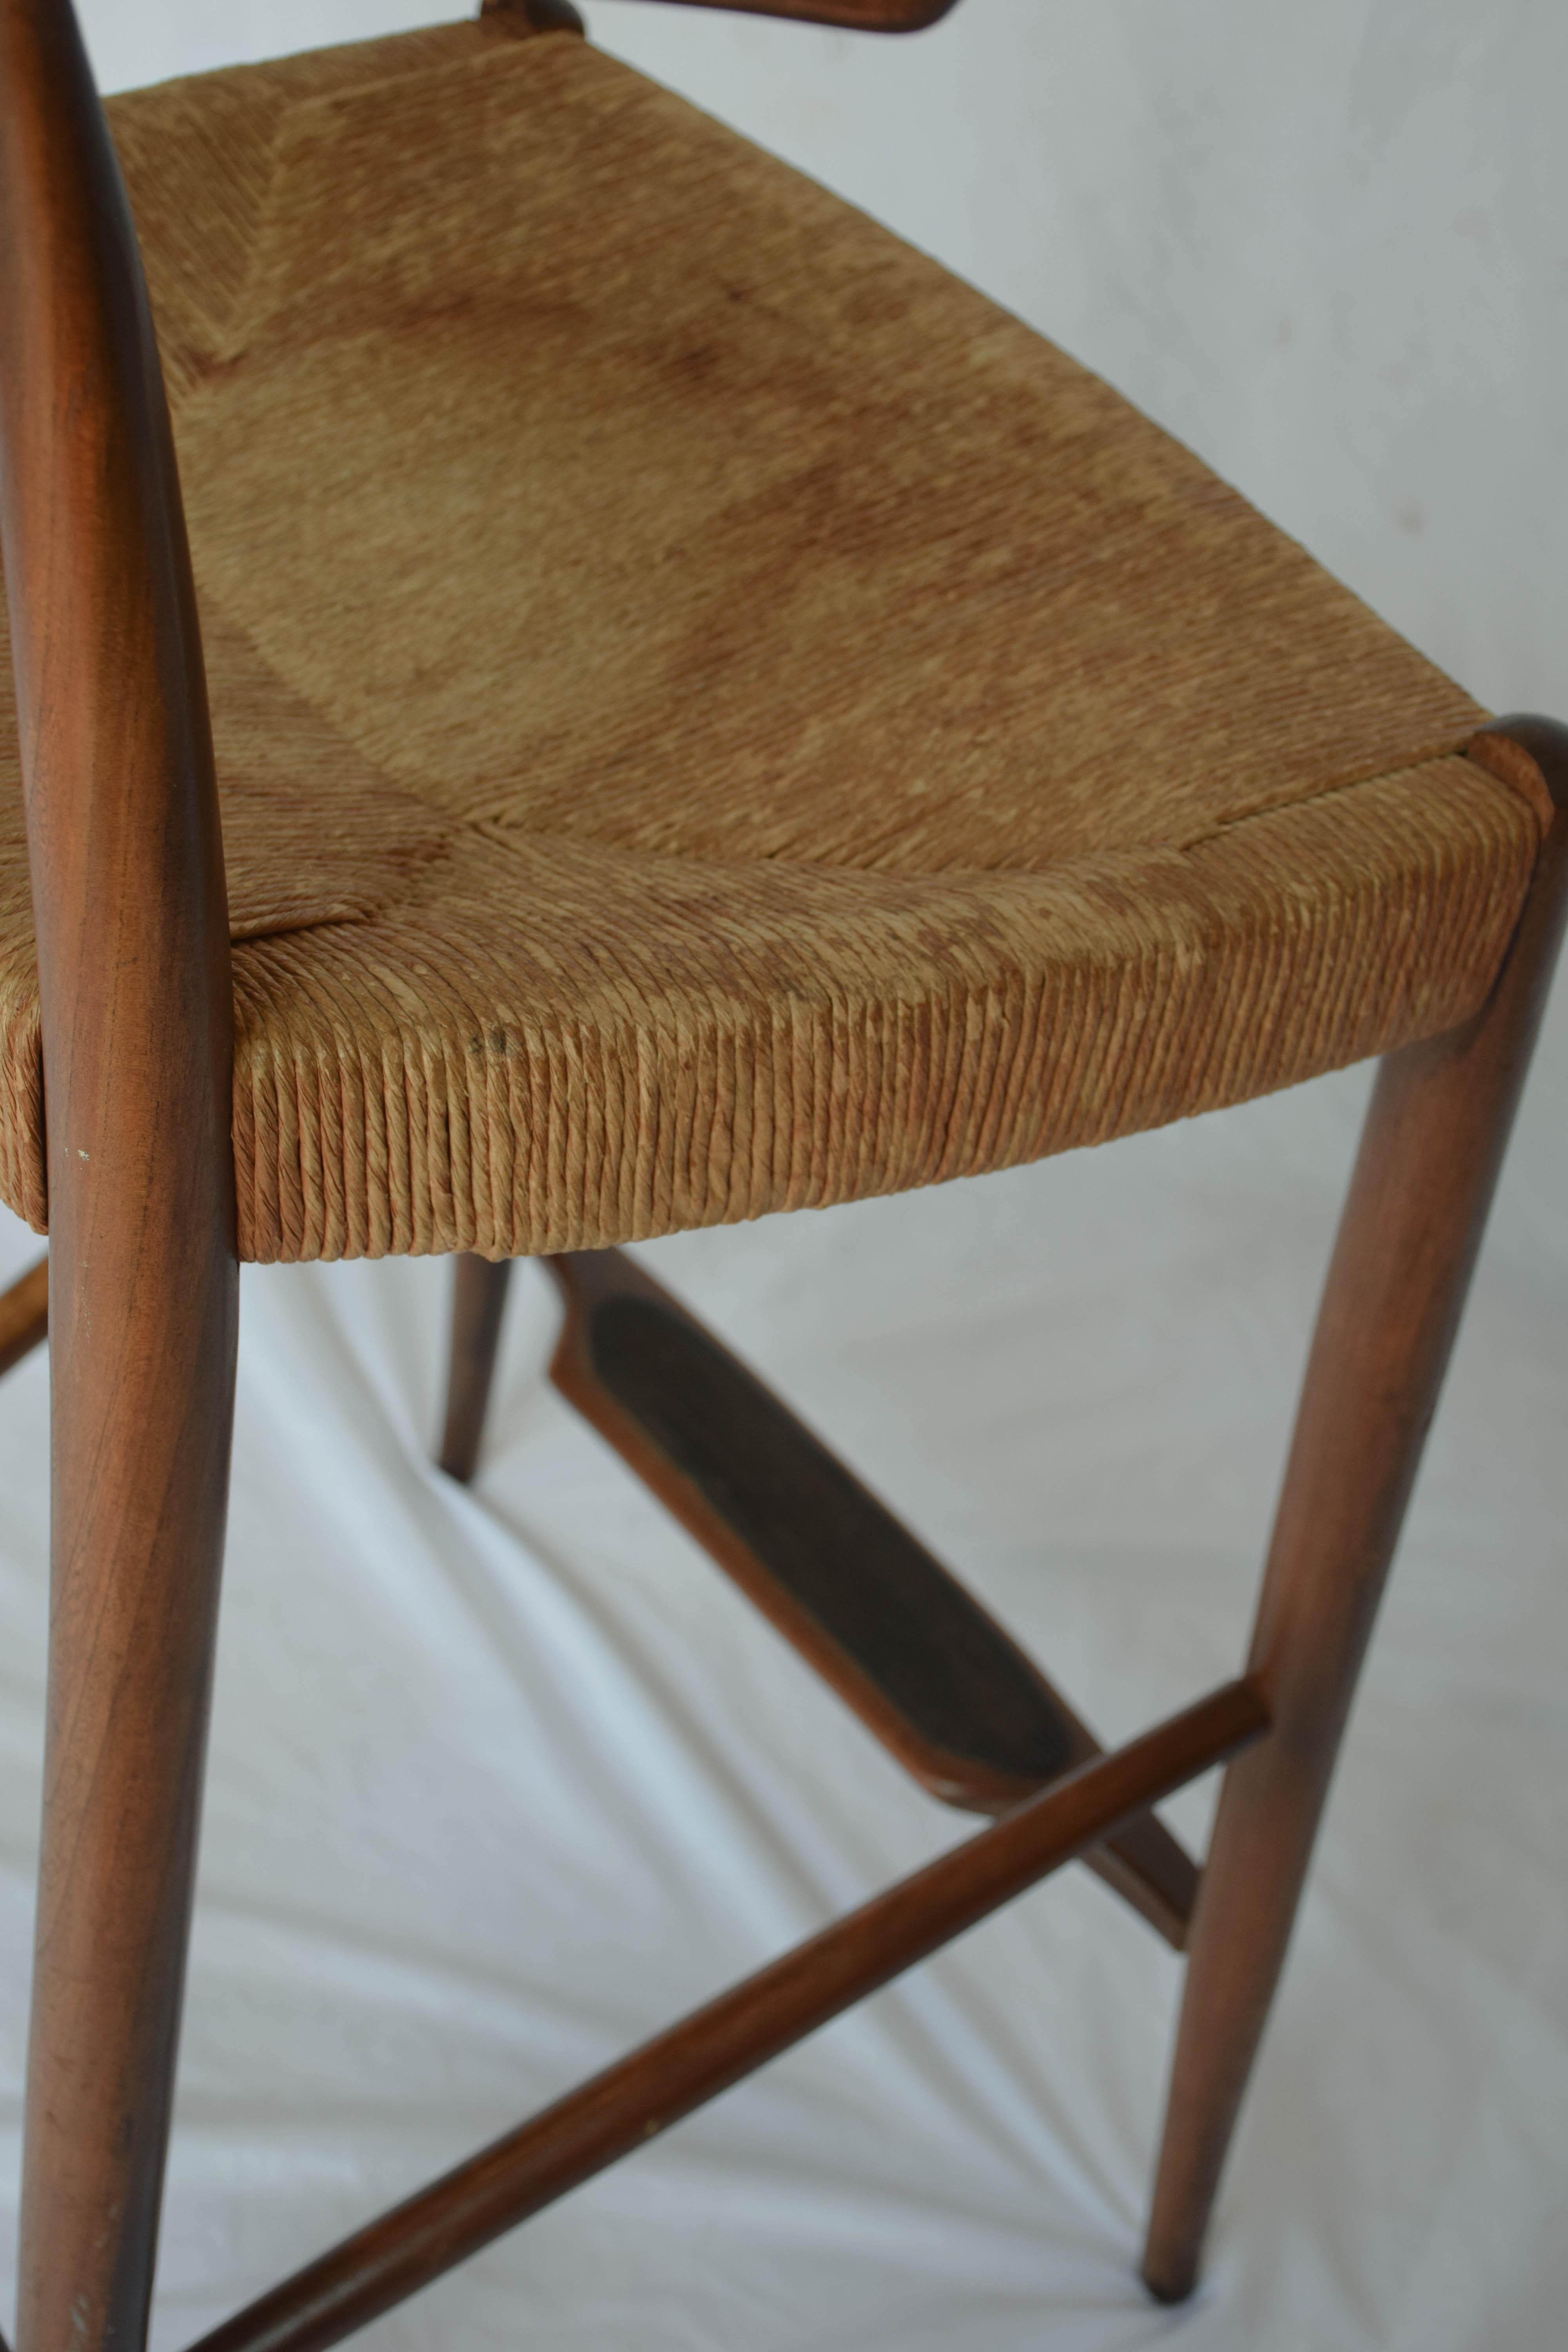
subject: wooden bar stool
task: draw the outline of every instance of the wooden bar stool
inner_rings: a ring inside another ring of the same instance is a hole
[[[98,102],[68,0],[0,0],[0,459],[15,710],[0,713],[0,1194],[50,1239],[49,1260],[0,1300],[0,1369],[51,1339],[53,1555],[44,1839],[26,2109],[18,2352],[144,2345],[184,1976],[226,1505],[240,1261],[450,1252],[458,1271],[445,1466],[474,1472],[510,1258],[542,1255],[565,1299],[556,1383],[932,1795],[991,1819],[970,1840],[682,2021],[331,2251],[203,2339],[202,2352],[300,2352],[335,2343],[1072,1858],[1089,1861],[1189,1958],[1143,2275],[1156,2296],[1184,2296],[1284,1953],[1352,1691],[1456,1328],[1563,925],[1568,735],[1486,715],[1181,448],[1053,348],[844,205],[586,44],[563,0]],[[1327,1284],[1249,1652],[1241,1676],[1111,1755],[963,1587],[618,1244],[984,1171],[1239,1100],[1371,1055],[1385,1055]],[[816,22],[906,31],[946,13],[944,0],[747,0]],[[1232,1756],[1201,1871],[1150,1808]]]

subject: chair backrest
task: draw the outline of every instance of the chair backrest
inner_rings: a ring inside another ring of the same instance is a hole
[[[683,0],[683,5],[725,9],[731,13],[750,13],[862,31],[904,33],[924,29],[940,20],[957,5],[957,0]],[[559,5],[559,0],[492,0],[497,13],[504,13],[509,5],[536,15]]]

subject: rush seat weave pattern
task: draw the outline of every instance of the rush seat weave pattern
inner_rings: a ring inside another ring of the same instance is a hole
[[[206,644],[236,949],[236,1128],[242,1255],[262,1260],[430,1251],[551,1252],[889,1191],[1016,1162],[1239,1099],[1453,1024],[1482,1002],[1515,923],[1547,814],[1461,757],[1483,713],[1191,457],[1053,347],[832,197],[582,41],[468,24],[174,84],[110,103],[164,349]],[[0,730],[0,1192],[36,1225],[47,1223],[37,989],[9,659]]]

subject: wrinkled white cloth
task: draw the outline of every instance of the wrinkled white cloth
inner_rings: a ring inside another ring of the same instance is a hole
[[[1560,997],[1518,1135],[1195,2305],[1157,2312],[1133,2279],[1181,1966],[1098,1882],[1072,1870],[364,2335],[366,2346],[584,2352],[1122,2352],[1179,2337],[1185,2352],[1538,2352],[1559,2341],[1568,2279],[1559,2218],[1568,2157],[1568,1619],[1563,1430],[1568,1427],[1568,1006]],[[964,1832],[912,1788],[543,1383],[555,1308],[537,1269],[519,1269],[484,1465],[467,1494],[432,1470],[449,1268],[410,1263],[246,1271],[233,1507],[201,1878],[153,2345],[164,2352],[662,2023]],[[1568,709],[1563,517],[1568,290],[1556,245],[1568,171],[1552,131],[1568,26],[1552,3],[968,0],[950,26],[907,47],[587,0],[594,32],[860,197],[1047,326],[1196,445],[1485,697]],[[1367,1081],[1354,1073],[1155,1137],[921,1196],[658,1244],[645,1260],[781,1388],[1016,1629],[1105,1737],[1121,1738],[1237,1666],[1316,1291]],[[0,1389],[0,2263],[13,2240],[45,1665],[47,1365],[37,1357]],[[420,20],[425,5],[110,5],[83,9],[106,81]],[[0,1218],[0,1277],[37,1245]],[[1208,1783],[1168,1809],[1201,1842]]]

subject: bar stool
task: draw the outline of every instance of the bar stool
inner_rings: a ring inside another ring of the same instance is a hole
[[[1568,734],[1542,719],[1495,722],[1185,452],[1052,347],[838,201],[588,45],[563,0],[98,101],[68,0],[0,0],[0,496],[16,706],[0,715],[0,1196],[50,1239],[48,1260],[0,1300],[0,1370],[49,1335],[53,1523],[45,1822],[26,2106],[19,2352],[89,2352],[145,2343],[188,1928],[226,1506],[240,1262],[446,1252],[458,1261],[446,1468],[474,1473],[510,1259],[544,1257],[565,1302],[555,1382],[931,1795],[988,1818],[969,1840],[668,2030],[311,2263],[205,2337],[199,2352],[307,2352],[343,2337],[1073,1858],[1086,1860],[1189,1958],[1143,2274],[1156,2296],[1184,2297],[1282,1960],[1353,1688],[1458,1322],[1563,926]],[[1250,1645],[1239,1676],[1112,1754],[941,1562],[619,1245],[632,1239],[978,1174],[1234,1102],[1374,1054],[1384,1057],[1328,1277]],[[889,32],[934,21],[948,0],[748,0],[765,12]],[[1200,1870],[1151,1808],[1229,1758],[1210,1851]]]

